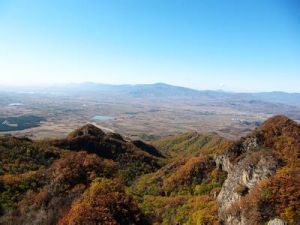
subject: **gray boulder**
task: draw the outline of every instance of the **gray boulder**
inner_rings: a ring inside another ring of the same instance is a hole
[[[266,224],[269,225],[287,225],[287,222],[284,221],[280,219],[276,218],[272,220],[271,220]]]

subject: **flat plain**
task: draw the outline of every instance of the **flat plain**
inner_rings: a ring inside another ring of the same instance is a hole
[[[251,95],[243,94],[235,94],[218,91],[200,91],[163,84],[132,86],[114,86],[90,84],[84,84],[64,87],[34,90],[30,89],[4,91],[0,92],[0,123],[4,125],[10,125],[9,118],[17,118],[18,126],[22,128],[22,117],[43,118],[38,126],[34,125],[30,127],[27,123],[27,129],[20,129],[2,130],[1,135],[9,133],[18,136],[26,136],[36,139],[63,137],[71,131],[87,123],[91,123],[104,130],[120,133],[127,137],[135,139],[152,140],[158,137],[192,131],[197,131],[201,133],[214,132],[231,139],[237,139],[245,135],[256,127],[263,121],[276,114],[285,114],[296,120],[300,120],[300,107],[296,104],[286,104],[279,100],[268,101]]]

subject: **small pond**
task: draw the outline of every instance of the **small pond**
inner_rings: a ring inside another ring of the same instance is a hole
[[[92,118],[92,119],[96,121],[106,121],[114,119],[114,117],[106,115],[97,115]]]

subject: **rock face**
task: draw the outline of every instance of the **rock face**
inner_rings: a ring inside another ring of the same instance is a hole
[[[280,219],[276,218],[272,220],[271,220],[266,224],[269,225],[286,225],[288,224],[284,221]]]
[[[289,210],[298,208],[297,203],[292,197],[297,195],[295,186],[284,186],[290,183],[295,184],[295,181],[291,181],[292,177],[287,171],[295,171],[299,168],[295,162],[297,162],[300,149],[300,125],[284,116],[276,116],[266,121],[263,125],[246,137],[235,143],[224,154],[213,157],[218,168],[226,171],[228,175],[217,198],[219,205],[219,217],[221,224],[230,225],[238,225],[261,224],[261,221],[266,221],[277,216],[275,208],[283,213],[286,207],[290,207]],[[280,176],[276,173],[279,168],[282,170],[283,166],[285,175],[280,179],[284,179],[283,183],[277,186],[275,185],[270,193],[277,193],[277,197],[283,198],[278,203],[272,203],[272,199],[276,198],[275,194],[270,199],[265,202],[257,191],[258,184],[263,184],[262,180],[270,182],[269,178],[275,175]],[[282,225],[288,223],[280,219],[273,219],[268,222],[269,225]],[[295,215],[291,223],[292,224],[299,224],[298,219]],[[291,198],[286,194],[282,197],[282,193],[288,192],[292,195]],[[251,215],[258,220],[251,222]],[[261,205],[255,205],[259,200]],[[269,202],[274,205],[269,206]],[[253,216],[253,212],[258,214]],[[258,208],[251,208],[253,206]]]
[[[230,172],[232,171],[233,167],[232,163],[230,161],[229,157],[226,155],[218,155],[220,156],[215,156],[214,158],[217,168],[221,169],[229,173]]]
[[[246,138],[246,139],[232,147],[228,152],[220,156],[215,156],[215,161],[217,166],[228,172],[228,176],[224,183],[220,192],[217,198],[219,205],[219,216],[224,224],[233,225],[247,225],[242,215],[238,217],[231,215],[228,211],[234,203],[241,199],[241,197],[247,194],[257,183],[263,179],[273,175],[275,173],[278,166],[278,161],[274,155],[269,151],[260,149],[257,138],[252,138]]]

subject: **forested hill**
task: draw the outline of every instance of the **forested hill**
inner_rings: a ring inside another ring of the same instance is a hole
[[[129,140],[116,133],[106,133],[91,124],[86,125],[76,130],[63,139],[37,141],[10,136],[0,137],[0,224],[58,224],[62,225],[77,224],[232,224],[286,224],[296,225],[300,223],[300,163],[299,159],[300,143],[300,125],[284,116],[276,116],[269,119],[247,136],[237,141],[226,140],[214,133],[202,134],[194,132],[165,137],[150,143]]]

